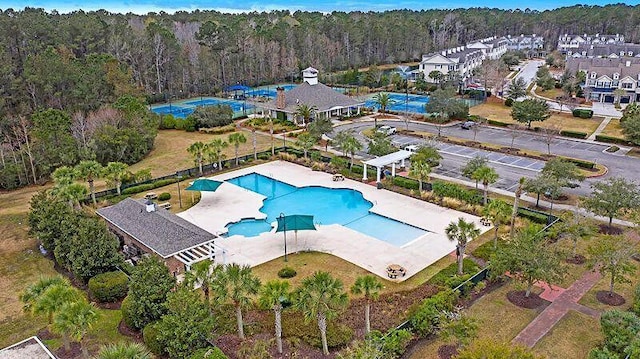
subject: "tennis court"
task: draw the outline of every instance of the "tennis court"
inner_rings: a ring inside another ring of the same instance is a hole
[[[241,100],[225,99],[210,97],[198,99],[189,99],[168,104],[165,104],[151,107],[152,111],[160,115],[166,115],[170,114],[177,118],[185,118],[195,111],[195,108],[199,106],[204,106],[227,105],[231,107],[234,113],[234,118],[253,113],[256,107]]]

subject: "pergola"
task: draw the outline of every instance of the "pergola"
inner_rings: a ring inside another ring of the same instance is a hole
[[[218,245],[214,244],[214,240],[212,240],[207,242],[188,248],[174,255],[174,257],[184,264],[187,268],[188,271],[192,265],[203,260],[207,259],[213,261],[215,258],[217,252],[221,252],[223,257],[222,262],[226,262],[225,253],[226,255],[226,250]]]
[[[364,167],[363,176],[363,180],[367,180],[367,166],[371,166],[376,167],[377,173],[376,182],[380,182],[381,178],[381,169],[390,164],[392,165],[392,176],[396,177],[395,176],[395,163],[400,162],[401,167],[405,167],[405,159],[409,158],[413,153],[405,150],[401,150],[396,152],[383,156],[372,159],[367,161],[363,161]]]

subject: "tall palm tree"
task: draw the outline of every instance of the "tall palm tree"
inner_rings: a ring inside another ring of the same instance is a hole
[[[91,194],[92,201],[95,207],[97,203],[95,196],[95,192],[94,183],[95,178],[99,177],[103,171],[102,165],[98,162],[94,160],[84,160],[79,163],[75,168],[77,175],[81,178],[88,182],[89,186],[89,190]]]
[[[495,183],[499,177],[498,173],[492,167],[486,166],[482,166],[474,171],[471,178],[476,180],[481,181],[484,187],[483,200],[483,204],[487,206],[488,198],[488,192],[489,184]]]
[[[361,142],[351,133],[347,133],[346,137],[342,145],[342,150],[350,155],[350,171],[353,166],[355,153],[360,150],[362,150],[363,146]]]
[[[229,144],[221,138],[216,138],[211,141],[207,146],[208,150],[207,152],[210,162],[217,162],[218,166],[218,170],[222,170],[222,164],[221,162],[224,158],[223,149],[229,146]]]
[[[64,200],[68,201],[71,208],[75,208],[80,209],[80,201],[86,198],[88,194],[88,190],[85,186],[78,183],[72,183],[70,184],[54,188],[55,195]]]
[[[327,272],[320,271],[314,273],[312,276],[304,279],[301,286],[296,293],[294,306],[304,314],[306,320],[316,319],[320,332],[324,356],[329,354],[326,334],[327,326],[327,321],[336,317],[341,309],[347,306],[348,302],[347,294],[344,291],[344,287],[342,281],[334,278]]]
[[[193,156],[195,164],[199,167],[199,174],[202,175],[203,173],[203,166],[205,154],[207,147],[203,142],[198,141],[192,144],[187,148],[187,152]]]
[[[119,342],[121,343],[111,344],[102,347],[95,359],[151,359],[152,355],[145,347],[145,346],[139,343],[133,343]]]
[[[59,276],[47,277],[42,277],[36,282],[30,285],[21,293],[19,297],[20,301],[24,303],[23,310],[27,312],[32,312],[35,304],[47,289],[52,286],[57,285],[65,285],[69,286],[68,280],[63,277],[58,275]]]
[[[61,166],[56,169],[51,175],[53,179],[56,186],[64,186],[72,184],[75,179],[77,178],[78,174],[74,168],[66,166]]]
[[[447,238],[451,241],[456,241],[458,269],[457,275],[463,275],[463,259],[468,241],[478,236],[481,231],[475,227],[475,223],[471,222],[466,222],[461,216],[457,222],[452,222],[446,227],[445,231]]]
[[[222,269],[222,267],[218,265],[214,265],[211,260],[204,260],[193,264],[190,268],[190,270],[185,273],[185,282],[189,285],[194,287],[198,285],[203,292],[207,306],[210,306],[210,297],[211,283],[212,281]]]
[[[387,106],[389,105],[391,101],[388,93],[381,92],[381,93],[376,94],[373,99],[375,104],[379,105],[380,112],[385,113],[386,111]],[[377,117],[374,116],[374,128],[377,128]]]
[[[351,288],[351,293],[357,295],[364,294],[366,304],[365,305],[365,334],[369,334],[371,330],[370,319],[370,311],[371,301],[375,300],[379,297],[379,293],[382,288],[382,284],[375,276],[371,275],[366,275],[357,278],[355,283]]]
[[[421,193],[423,189],[423,181],[429,181],[429,176],[432,170],[430,165],[425,162],[420,161],[418,162],[413,162],[410,169],[409,176],[418,179],[419,183],[419,189]]]
[[[118,195],[121,195],[121,190],[122,180],[126,174],[128,166],[127,164],[120,162],[109,162],[105,168],[105,177],[112,182],[113,182],[116,187]]]
[[[60,311],[66,303],[74,302],[80,300],[82,297],[79,291],[73,287],[66,281],[63,283],[52,284],[36,298],[31,306],[32,313],[37,315],[42,314],[46,315],[50,324],[53,322],[54,315]]]
[[[275,316],[275,334],[278,353],[282,354],[282,330],[281,315],[283,307],[282,303],[289,300],[290,294],[290,286],[288,282],[279,280],[273,280],[266,283],[261,289],[260,294],[259,302],[262,307],[273,309]]]
[[[501,200],[494,200],[484,207],[483,212],[484,216],[490,220],[493,224],[495,230],[494,237],[494,249],[497,248],[497,244],[498,234],[500,226],[504,225],[509,223],[511,212],[511,208],[509,204]]]
[[[243,327],[242,309],[250,304],[251,296],[256,295],[260,288],[260,280],[251,272],[251,267],[247,265],[241,266],[234,263],[225,266],[224,271],[220,271],[212,283],[212,289],[218,301],[222,302],[231,301],[235,308],[239,337],[244,340],[245,338]]]
[[[307,159],[307,155],[309,150],[313,148],[313,147],[317,142],[317,138],[316,138],[309,133],[308,132],[304,132],[299,135],[297,139],[296,144],[303,149],[304,154],[304,158]]]
[[[306,125],[310,120],[316,116],[317,110],[318,110],[316,106],[312,105],[303,104],[299,104],[296,109],[294,116],[297,118],[302,118],[303,122],[302,125]]]
[[[66,352],[70,351],[70,339],[80,343],[87,332],[98,319],[99,313],[93,305],[85,300],[81,300],[64,304],[60,311],[56,313],[52,329],[54,333],[62,335],[64,345]],[[81,346],[84,359],[89,359],[88,352],[86,346]]]
[[[518,186],[515,192],[513,208],[512,209],[510,224],[510,237],[513,237],[515,226],[515,220],[518,212],[519,204],[520,197],[522,196],[523,190],[526,183],[526,178],[522,176],[519,180]]]
[[[235,133],[230,134],[228,138],[228,142],[234,146],[235,150],[235,165],[238,166],[239,162],[238,150],[240,145],[246,143],[247,139],[246,138],[243,134],[239,132],[235,132]]]

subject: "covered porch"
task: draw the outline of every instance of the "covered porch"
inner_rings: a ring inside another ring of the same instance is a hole
[[[385,166],[392,165],[392,172],[391,174],[394,178],[396,174],[396,163],[400,163],[400,167],[405,167],[405,160],[409,158],[413,153],[409,151],[401,150],[396,152],[383,156],[372,159],[367,161],[363,161],[364,168],[363,173],[363,180],[367,180],[367,167],[370,166],[376,167],[377,174],[376,177],[376,181],[378,184],[381,180],[381,174],[382,170]]]

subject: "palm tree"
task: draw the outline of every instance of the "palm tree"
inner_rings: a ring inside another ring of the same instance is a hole
[[[211,282],[222,268],[221,266],[212,264],[214,263],[210,260],[204,260],[193,264],[190,268],[190,270],[185,273],[185,282],[194,287],[198,285],[203,292],[207,306],[210,306],[210,296]]]
[[[221,138],[216,138],[211,141],[207,146],[208,151],[207,152],[208,157],[211,163],[217,162],[218,166],[218,170],[222,170],[222,164],[221,162],[224,158],[223,149],[229,146],[229,144]]]
[[[121,188],[122,180],[126,173],[128,166],[127,164],[119,162],[109,162],[105,168],[105,177],[112,182],[113,182],[116,187],[118,196],[122,195],[121,194]]]
[[[212,284],[212,288],[218,301],[223,302],[230,300],[233,304],[235,309],[238,329],[238,334],[241,339],[245,339],[243,327],[242,309],[249,304],[252,296],[258,293],[260,286],[260,280],[251,272],[251,267],[247,265],[241,266],[234,263],[225,266],[224,271],[220,271]]]
[[[390,103],[390,98],[388,93],[381,92],[381,93],[376,94],[373,99],[375,104],[376,104],[380,107],[380,112],[385,113],[387,107]],[[377,128],[377,117],[374,116],[374,128]]]
[[[60,166],[52,173],[52,177],[56,186],[60,186],[60,187],[72,184],[75,179],[77,178],[78,174],[74,168],[66,166]]]
[[[487,206],[488,198],[488,192],[489,184],[495,183],[499,177],[498,173],[492,167],[486,166],[482,166],[474,171],[471,178],[480,181],[483,183],[484,189],[483,204]]]
[[[303,122],[302,126],[303,125],[306,125],[311,119],[315,117],[317,110],[318,110],[316,106],[312,105],[311,106],[304,104],[299,104],[296,109],[294,116],[297,118],[302,118]]]
[[[309,133],[308,132],[304,132],[298,136],[296,144],[303,149],[304,154],[304,158],[307,159],[307,155],[309,150],[313,148],[317,141],[317,139]]]
[[[519,204],[520,197],[522,196],[523,190],[526,183],[526,179],[525,177],[521,177],[519,181],[518,186],[515,192],[514,201],[511,217],[510,224],[510,237],[512,237],[514,233],[515,225],[515,220],[518,212]]]
[[[484,216],[492,222],[494,226],[495,231],[494,238],[494,249],[498,248],[497,247],[497,242],[499,229],[501,225],[504,225],[509,223],[511,212],[511,208],[508,203],[501,200],[494,200],[484,207],[483,212]]]
[[[54,333],[62,335],[65,349],[68,353],[70,350],[70,340],[81,342],[87,332],[98,319],[99,313],[93,305],[85,300],[81,300],[64,304],[60,311],[56,313],[52,329]],[[89,358],[86,346],[82,346],[83,357],[87,359]]]
[[[301,311],[304,315],[306,320],[316,319],[320,330],[323,352],[325,356],[329,354],[326,334],[327,326],[327,320],[331,320],[337,316],[339,310],[347,306],[348,302],[347,294],[344,291],[343,283],[338,279],[333,278],[329,273],[320,271],[314,273],[312,276],[304,279],[301,286],[297,291],[295,297],[295,307]]]
[[[233,145],[234,145],[235,151],[235,165],[238,166],[239,162],[238,150],[240,145],[246,143],[247,139],[246,138],[243,134],[239,132],[235,132],[235,133],[230,134],[228,138],[228,142]]]
[[[350,170],[352,169],[354,161],[354,157],[356,152],[362,150],[363,146],[361,142],[352,134],[348,133],[346,138],[344,140],[342,147],[343,151],[344,151],[350,155]]]
[[[445,232],[449,241],[456,241],[458,269],[457,275],[463,275],[463,260],[464,254],[468,241],[479,235],[480,230],[475,227],[475,223],[471,222],[466,222],[461,216],[457,222],[452,222],[446,227]]]
[[[23,310],[27,312],[32,312],[35,304],[47,289],[55,285],[69,285],[68,280],[58,275],[59,276],[47,277],[42,277],[36,282],[27,287],[19,296],[20,301],[24,303]]]
[[[423,181],[429,181],[429,176],[432,170],[430,166],[424,162],[420,161],[418,162],[413,162],[409,172],[409,176],[418,179],[419,183],[419,191],[422,192],[423,188]]]
[[[70,207],[80,209],[80,201],[86,198],[88,194],[87,188],[82,185],[78,183],[71,183],[71,184],[58,187],[54,188],[54,194],[60,198],[69,202]]]
[[[37,315],[42,314],[46,315],[50,324],[53,322],[53,318],[55,313],[59,312],[66,303],[74,302],[80,300],[82,297],[79,291],[73,287],[71,285],[68,281],[60,282],[58,280],[54,280],[55,284],[50,285],[37,297],[35,299],[30,307],[32,313]]]
[[[366,304],[365,307],[365,334],[369,334],[371,330],[370,319],[370,311],[371,301],[377,299],[382,288],[382,284],[375,276],[371,275],[366,275],[357,278],[355,283],[351,288],[351,293],[357,295],[364,294]]]
[[[111,344],[102,347],[100,351],[96,357],[96,359],[151,359],[152,355],[142,344],[138,343],[133,343],[119,342],[121,343]]]
[[[288,282],[279,280],[273,280],[266,283],[261,289],[259,301],[260,305],[265,308],[270,308],[274,310],[275,318],[275,334],[278,353],[282,354],[282,330],[281,315],[283,307],[283,302],[288,301],[290,296],[290,286]]]
[[[74,168],[78,176],[88,182],[92,200],[94,206],[97,204],[95,196],[94,179],[100,176],[103,170],[102,165],[96,161],[92,160],[83,160]]]
[[[199,174],[202,175],[203,173],[203,169],[204,157],[207,147],[203,142],[198,141],[192,144],[187,148],[187,152],[193,156],[195,164],[199,167]]]

